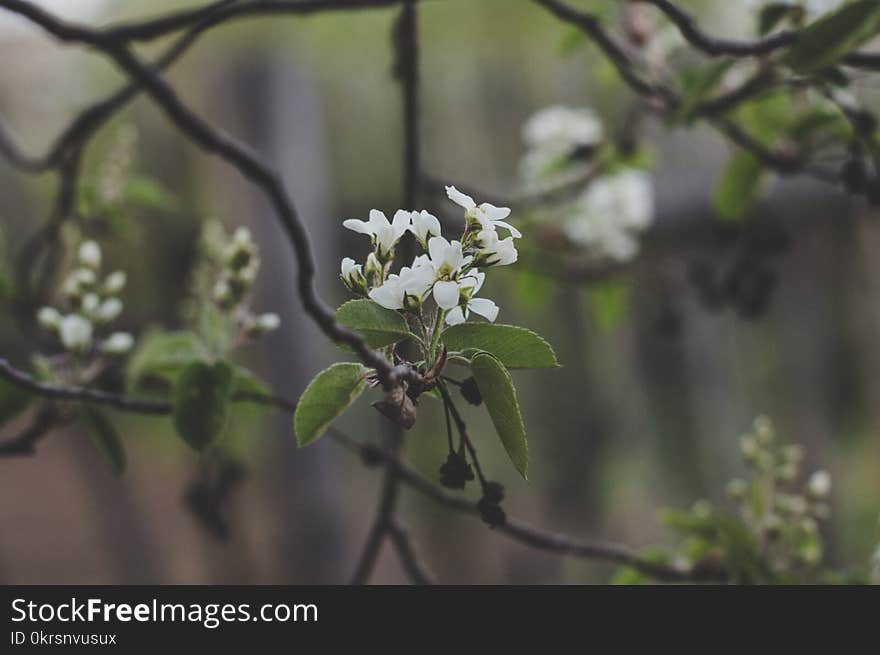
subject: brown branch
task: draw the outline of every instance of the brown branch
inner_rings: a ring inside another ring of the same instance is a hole
[[[414,542],[408,532],[399,521],[393,521],[389,527],[389,535],[404,568],[412,583],[418,585],[431,585],[435,584],[434,576],[420,557],[415,548]]]
[[[0,5],[30,20],[62,42],[88,45],[109,57],[128,75],[140,84],[178,129],[199,146],[230,164],[243,176],[262,190],[270,201],[296,255],[298,271],[297,288],[304,311],[332,341],[349,345],[365,364],[375,369],[385,388],[392,388],[402,380],[420,381],[418,373],[410,367],[392,365],[379,353],[372,350],[360,334],[344,327],[336,321],[335,312],[319,297],[315,285],[316,268],[310,238],[277,172],[264,162],[249,148],[215,129],[184,104],[172,87],[153,69],[141,62],[127,47],[100,32],[64,21],[23,0],[0,0]]]

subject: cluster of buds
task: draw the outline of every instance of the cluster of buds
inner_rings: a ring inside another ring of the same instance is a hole
[[[117,270],[101,278],[102,253],[100,247],[96,242],[90,240],[82,243],[77,252],[77,265],[64,280],[61,286],[63,311],[50,306],[42,307],[36,315],[40,325],[56,334],[66,351],[82,355],[96,349],[102,353],[116,355],[127,353],[133,345],[133,337],[125,332],[114,332],[102,339],[97,337],[96,333],[119,317],[124,305],[117,295],[124,289],[126,282],[126,273]]]
[[[213,283],[211,294],[213,301],[222,312],[237,316],[243,335],[254,338],[280,328],[280,317],[273,313],[254,315],[247,306],[247,300],[253,288],[260,266],[259,250],[249,230],[244,227],[238,227],[230,239],[219,224],[211,223],[206,229],[206,240],[214,242],[206,245],[214,252],[220,268]]]
[[[816,471],[803,482],[799,480],[803,454],[800,446],[779,444],[772,424],[768,418],[760,417],[755,420],[752,432],[742,437],[740,446],[744,459],[753,473],[751,481],[736,479],[730,482],[727,489],[728,495],[738,503],[742,517],[777,568],[787,570],[797,566],[815,566],[820,562],[822,555],[822,541],[819,532],[819,522],[829,516],[828,500],[831,490],[831,475],[825,470]]]
[[[465,210],[465,227],[460,240],[449,241],[441,235],[440,221],[427,211],[396,211],[391,222],[380,210],[372,210],[367,221],[352,219],[344,221],[344,227],[371,238],[372,249],[363,265],[347,257],[341,261],[341,278],[344,285],[354,294],[368,297],[385,308],[409,312],[421,316],[424,303],[431,297],[446,324],[452,325],[466,321],[472,312],[494,321],[500,310],[492,300],[475,297],[483,285],[486,276],[482,269],[513,264],[519,256],[513,240],[523,236],[515,227],[506,222],[511,210],[486,203],[478,204],[469,196],[452,187],[447,187],[448,197]],[[425,252],[401,267],[397,273],[391,273],[395,260],[396,245],[407,231],[411,233]],[[506,230],[510,234],[502,239],[497,230]]]

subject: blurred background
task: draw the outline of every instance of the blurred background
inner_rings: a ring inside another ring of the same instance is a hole
[[[485,293],[502,306],[500,321],[532,328],[552,342],[563,369],[514,374],[529,435],[532,463],[528,483],[511,468],[483,412],[466,409],[486,470],[507,488],[507,513],[549,530],[627,544],[638,549],[678,542],[656,517],[662,507],[688,508],[701,497],[723,505],[725,483],[743,472],[737,439],[760,413],[773,418],[782,439],[804,444],[807,471],[822,467],[833,473],[832,518],[827,527],[828,561],[839,568],[866,568],[877,542],[880,504],[880,262],[880,225],[866,204],[809,177],[775,181],[753,217],[789,229],[788,246],[763,262],[776,281],[766,310],[749,317],[728,307],[710,311],[688,279],[696,263],[721,265],[735,257],[735,247],[713,228],[712,189],[730,148],[707,128],[669,130],[649,121],[641,136],[654,150],[653,182],[658,218],[645,236],[642,257],[612,276],[549,275],[526,262],[496,271]],[[224,503],[230,532],[221,540],[190,513],[182,498],[199,471],[198,457],[175,436],[168,419],[113,414],[130,456],[127,474],[117,479],[79,430],[58,431],[40,443],[36,457],[0,460],[0,582],[18,583],[346,583],[373,519],[381,476],[328,439],[298,451],[289,416],[270,413],[240,436],[245,475]],[[314,238],[322,296],[338,304],[347,298],[337,274],[341,256],[365,257],[366,241],[342,229],[341,222],[377,208],[394,213],[401,195],[401,101],[393,76],[390,37],[396,9],[296,17],[254,18],[211,30],[168,76],[195,111],[250,145],[277,166]],[[522,123],[539,108],[555,104],[594,107],[611,131],[624,128],[635,100],[591,46],[565,47],[569,29],[526,0],[437,0],[420,6],[423,162],[431,177],[504,198],[516,192]],[[97,167],[116,133],[136,127],[133,169],[159,181],[176,199],[173,207],[133,209],[120,229],[87,228],[102,243],[110,267],[128,271],[123,327],[138,335],[152,326],[180,327],[201,222],[208,216],[253,230],[263,261],[254,308],[281,314],[283,328],[238,354],[280,394],[295,399],[317,370],[345,358],[302,314],[295,291],[293,255],[263,197],[234,171],[192,145],[143,97],[107,125],[87,154],[87,167]],[[105,60],[80,48],[63,48],[29,25],[0,13],[0,103],[5,122],[30,152],[42,152],[79,109],[114,89],[123,79]],[[589,583],[610,581],[616,567],[540,553],[493,533],[476,518],[452,513],[406,490],[401,512],[438,580],[447,583]],[[24,176],[0,160],[0,225],[9,259],[45,219],[57,178]],[[39,4],[95,25],[203,3],[131,0],[54,1]],[[446,454],[441,405],[423,402],[418,425],[406,435],[406,459],[433,481]],[[0,317],[0,355],[25,368],[39,342],[8,313]],[[736,3],[689,2],[710,27],[731,35],[750,32],[746,15]],[[382,422],[365,395],[337,424],[359,440],[377,441]],[[407,580],[387,544],[372,581],[401,584]],[[424,192],[420,208],[454,217],[456,209],[440,194]],[[595,5],[614,17],[618,2],[569,2],[576,6]],[[10,436],[26,421],[3,428]]]

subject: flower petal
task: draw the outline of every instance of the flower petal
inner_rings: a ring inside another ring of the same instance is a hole
[[[446,186],[447,197],[455,203],[467,210],[472,210],[476,208],[476,203],[471,197],[459,191],[453,186]]]
[[[507,218],[511,212],[510,208],[495,206],[489,203],[482,203],[480,206],[480,211],[493,221],[498,221]]]
[[[457,283],[449,281],[440,281],[434,284],[433,293],[434,299],[438,306],[445,310],[450,310],[456,307],[459,302],[460,291]]]
[[[372,225],[368,222],[356,219],[348,219],[343,222],[343,226],[348,229],[361,234],[371,235],[373,234]]]
[[[457,306],[448,313],[445,320],[448,325],[455,325],[460,324],[465,322],[466,318],[465,314],[463,310],[460,306]]]
[[[468,307],[471,311],[484,317],[491,322],[495,321],[499,312],[499,307],[491,300],[484,298],[474,298],[469,301]]]
[[[522,233],[518,229],[503,220],[499,220],[494,223],[495,227],[505,228],[509,230],[511,235],[515,238],[522,238]]]

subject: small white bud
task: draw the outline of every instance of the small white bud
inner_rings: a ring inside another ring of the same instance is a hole
[[[214,300],[219,303],[224,303],[230,299],[230,288],[225,278],[217,281],[213,288],[212,293]]]
[[[40,325],[47,329],[53,330],[57,330],[60,324],[62,318],[60,313],[56,309],[47,306],[40,309],[37,314],[37,319]]]
[[[90,286],[96,283],[96,276],[93,270],[85,268],[81,268],[74,271],[72,274],[81,287],[84,286]]]
[[[826,470],[820,470],[813,473],[809,479],[807,486],[808,492],[813,498],[820,499],[826,498],[830,493],[832,485],[831,475]]]
[[[102,256],[100,246],[94,241],[90,240],[82,243],[78,251],[78,259],[81,264],[95,270],[100,268]]]
[[[122,291],[126,284],[127,280],[127,276],[125,272],[121,271],[116,271],[107,276],[104,282],[103,287],[104,292],[111,295],[117,294]]]
[[[281,325],[281,319],[277,314],[273,314],[261,314],[255,318],[248,329],[248,333],[252,336],[258,336],[278,329]]]
[[[365,276],[369,277],[381,275],[383,267],[375,253],[371,252],[367,257],[363,272]]]
[[[116,319],[121,313],[123,309],[123,303],[117,298],[108,298],[97,308],[96,316],[99,321],[103,323],[107,323]]]
[[[251,233],[249,229],[245,227],[238,227],[235,231],[233,235],[233,242],[239,245],[245,246],[253,243],[252,237]]]
[[[62,318],[59,324],[59,335],[62,343],[68,350],[77,351],[81,351],[87,349],[91,343],[92,335],[92,326],[91,322],[82,316],[77,314],[72,314]]]
[[[101,350],[106,353],[111,354],[123,354],[129,351],[134,344],[134,340],[131,334],[123,332],[117,332],[110,335],[101,345]]]
[[[98,295],[94,293],[88,293],[83,297],[82,304],[82,309],[86,315],[93,316],[100,306],[100,299]]]

